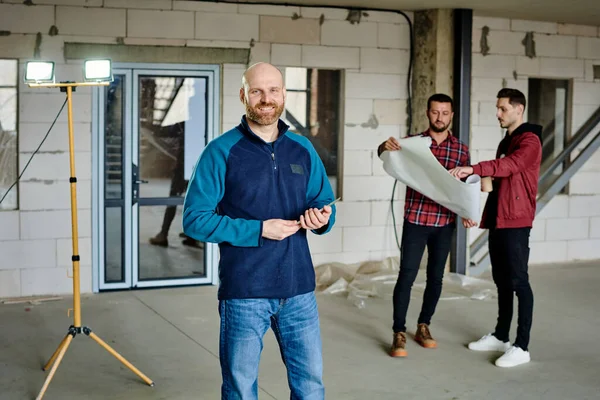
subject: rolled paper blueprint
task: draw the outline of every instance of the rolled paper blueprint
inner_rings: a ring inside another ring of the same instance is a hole
[[[481,178],[477,175],[471,175],[463,182],[455,178],[443,167],[430,150],[431,137],[416,136],[400,140],[401,150],[397,151],[385,151],[381,156],[384,169],[389,175],[434,201],[454,212],[461,217],[470,219],[476,222],[480,222],[480,202]]]

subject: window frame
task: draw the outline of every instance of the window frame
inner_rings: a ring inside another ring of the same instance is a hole
[[[560,87],[566,90],[564,116],[564,139],[561,152],[567,146],[573,135],[573,118],[573,105],[574,79],[566,77],[548,77],[530,76],[526,78],[528,83],[527,104],[527,120],[534,123],[539,123],[539,121],[531,121],[529,111],[531,111],[531,86],[532,80],[543,82],[544,81],[551,81],[556,83],[554,84],[560,83]],[[570,195],[569,184],[567,181],[567,183],[558,194],[561,195]],[[570,156],[563,161],[561,173],[569,166],[572,161]],[[542,154],[541,167],[543,167],[546,162],[548,162],[549,158],[543,159],[543,151]]]
[[[16,98],[15,111],[15,129],[16,143],[15,148],[16,158],[15,162],[16,174],[14,181],[9,183],[10,185],[17,180],[20,173],[20,139],[19,135],[20,117],[20,78],[21,64],[19,59],[15,58],[8,58],[0,57],[0,61],[13,61],[16,65],[16,72],[14,85],[6,85],[0,84],[0,89],[14,89]],[[17,184],[10,190],[16,190],[16,199],[14,208],[4,208],[0,207],[0,212],[12,212],[20,210],[20,186],[18,181]]]
[[[305,117],[308,125],[310,125],[311,94],[312,93],[311,86],[312,78],[310,70],[323,71],[336,71],[339,75],[339,87],[337,99],[337,108],[336,113],[338,118],[337,125],[336,173],[335,178],[336,178],[335,197],[343,198],[343,182],[344,173],[343,168],[344,162],[344,121],[345,117],[344,113],[345,109],[345,70],[336,68],[299,67],[295,66],[289,66],[284,68],[284,80],[288,69],[304,69],[306,73],[306,89],[290,88],[286,87],[286,91],[292,93],[306,93],[305,109],[306,113]],[[307,125],[306,129],[310,131],[311,127]],[[296,128],[292,126],[294,132]]]

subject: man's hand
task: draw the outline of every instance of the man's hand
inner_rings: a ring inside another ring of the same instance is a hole
[[[458,179],[462,179],[467,177],[473,174],[473,167],[468,166],[464,166],[462,167],[457,167],[450,170],[449,171],[450,174]]]
[[[299,224],[303,229],[312,230],[320,229],[328,223],[333,209],[329,206],[324,206],[322,210],[317,209],[313,208],[306,210],[304,215],[300,216],[300,220]]]
[[[263,222],[263,226],[262,237],[269,239],[276,240],[280,241],[296,233],[300,228],[297,221],[291,221],[279,219],[271,219]]]
[[[468,219],[462,218],[462,223],[465,228],[471,228],[477,226],[477,223],[474,221],[470,219]]]
[[[385,142],[380,145],[380,154],[384,151],[396,151],[401,149],[400,143],[397,139],[393,137],[389,137]]]

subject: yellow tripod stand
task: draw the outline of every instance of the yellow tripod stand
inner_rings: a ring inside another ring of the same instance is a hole
[[[77,209],[76,186],[77,180],[75,172],[74,142],[73,127],[72,94],[77,86],[107,86],[110,82],[85,82],[81,83],[68,82],[64,83],[30,83],[30,87],[60,88],[61,92],[66,92],[67,98],[70,165],[71,220],[72,224],[72,238],[73,254],[72,258],[73,280],[73,325],[69,327],[68,331],[56,350],[44,367],[44,371],[51,368],[42,388],[35,400],[41,400],[47,389],[70,344],[77,334],[84,334],[92,339],[105,349],[150,386],[154,386],[153,381],[146,376],[94,333],[86,326],[82,326],[81,321],[80,276],[80,258],[78,248],[78,224]]]

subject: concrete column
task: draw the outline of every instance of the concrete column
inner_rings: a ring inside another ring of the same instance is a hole
[[[453,89],[454,30],[453,9],[435,9],[433,10],[418,11],[414,13],[414,56],[413,91],[412,124],[411,134],[421,132],[428,128],[428,122],[426,116],[427,100],[433,93],[445,93],[452,97]]]
[[[428,128],[428,121],[426,117],[427,100],[433,93],[443,93],[453,97],[455,110],[453,129],[456,136],[465,143],[469,144],[469,123],[471,64],[471,40],[472,10],[434,9],[414,12],[414,56],[412,128],[410,133],[415,134],[423,131]],[[448,266],[452,272],[468,273],[469,253],[466,229],[462,227],[459,217]],[[457,80],[454,79],[455,66]]]

